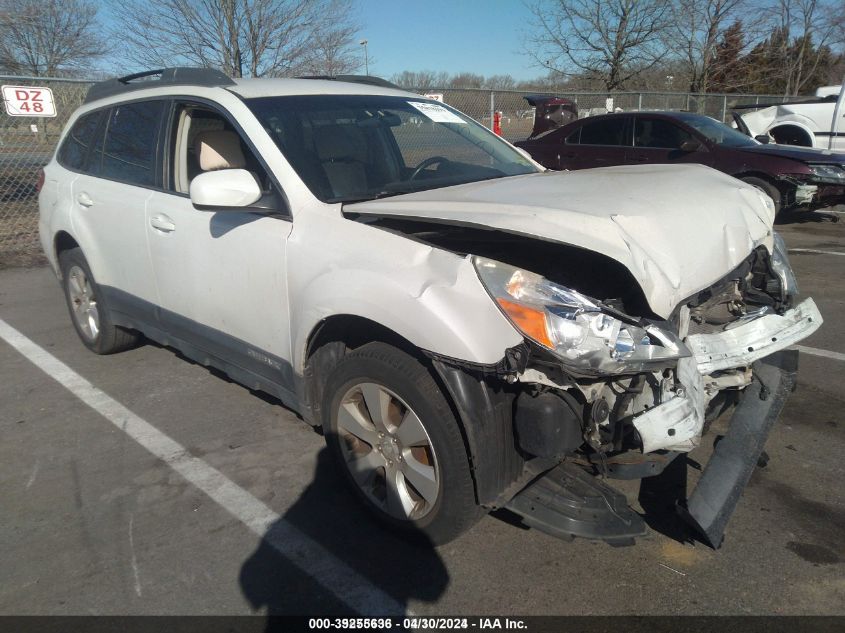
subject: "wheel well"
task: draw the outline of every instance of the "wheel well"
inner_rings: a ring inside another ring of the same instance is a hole
[[[371,342],[382,342],[394,346],[420,361],[427,369],[443,394],[458,423],[470,463],[473,455],[465,427],[466,422],[455,404],[440,374],[434,369],[431,358],[424,354],[421,349],[391,329],[367,318],[347,314],[329,316],[312,329],[306,345],[306,356],[303,381],[300,395],[301,413],[306,422],[316,427],[322,426],[321,407],[325,378],[348,352]]]
[[[61,253],[74,248],[80,247],[73,237],[68,233],[64,231],[59,231],[54,238],[54,251],[57,259]]]
[[[750,171],[737,174],[734,177],[741,179],[752,177],[765,181],[783,193],[783,188],[782,183],[772,178],[769,174],[758,172]]]
[[[753,177],[767,182],[780,189],[779,183],[768,174],[762,172],[750,171],[739,173],[734,175],[735,178],[742,179],[749,177]]]
[[[332,315],[319,323],[314,329],[309,337],[306,349],[306,362],[314,352],[324,345],[331,342],[342,342],[347,349],[351,350],[371,342],[383,342],[394,346],[418,358],[425,358],[421,351],[409,341],[392,330],[376,322],[366,318],[353,315]]]
[[[812,139],[808,132],[799,126],[791,125],[780,125],[768,131],[778,144],[784,144],[811,147],[813,146]]]
[[[324,380],[348,352],[372,342],[383,342],[402,350],[430,368],[430,359],[423,354],[419,348],[394,331],[372,320],[354,315],[343,314],[330,316],[316,325],[310,334],[306,346],[304,368],[300,397],[302,404],[302,415],[308,423],[317,426],[321,425],[320,403],[322,402]]]

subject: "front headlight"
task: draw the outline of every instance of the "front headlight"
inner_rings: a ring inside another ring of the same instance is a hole
[[[553,353],[565,364],[577,371],[595,374],[621,374],[653,369],[662,364],[690,355],[690,351],[673,333],[622,314],[596,300],[554,283],[539,275],[490,259],[474,256],[473,261],[481,281],[508,319],[526,336]]]
[[[807,164],[816,178],[816,180],[832,183],[845,185],[845,167],[835,164]]]
[[[782,300],[789,296],[793,296],[799,293],[797,281],[788,258],[788,251],[784,241],[779,233],[774,232],[773,237],[772,268],[780,279],[783,293]]]

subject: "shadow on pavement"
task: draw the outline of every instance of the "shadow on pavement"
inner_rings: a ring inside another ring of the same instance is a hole
[[[642,517],[651,529],[681,543],[688,543],[692,541],[692,532],[677,512],[677,505],[685,506],[687,499],[687,478],[688,458],[686,454],[682,454],[677,457],[658,475],[642,479],[638,499],[643,511]]]
[[[817,223],[826,222],[839,222],[839,216],[834,213],[823,211],[825,210],[813,211],[802,210],[784,210],[779,213],[775,220],[775,225],[779,226],[793,224]]]
[[[270,543],[289,531],[289,526],[293,526],[391,598],[406,611],[409,600],[433,602],[442,595],[450,580],[445,566],[431,543],[421,531],[403,535],[382,528],[352,493],[328,451],[325,447],[319,454],[313,481],[279,521],[270,528],[256,550],[242,565],[239,578],[241,590],[254,610],[266,609],[267,616],[294,615],[318,615],[322,617],[349,615],[351,610],[329,586],[323,586],[277,551]],[[282,624],[268,619],[267,630],[274,630]],[[359,614],[372,617],[379,615],[374,608],[374,612]]]

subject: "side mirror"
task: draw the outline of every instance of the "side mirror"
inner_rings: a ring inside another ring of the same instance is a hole
[[[205,172],[195,177],[190,184],[190,198],[195,207],[203,209],[222,210],[229,208],[239,209],[249,207],[257,202],[261,197],[262,193],[258,182],[252,173],[243,169],[225,169],[223,170]]]
[[[702,144],[698,140],[690,138],[683,142],[680,146],[680,150],[684,152],[694,152],[699,150],[702,148]]]
[[[768,134],[761,134],[754,137],[756,141],[757,141],[763,144],[767,144],[770,142],[770,138]]]

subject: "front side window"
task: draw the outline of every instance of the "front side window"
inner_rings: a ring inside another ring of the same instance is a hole
[[[245,169],[255,176],[263,191],[268,192],[271,186],[269,176],[248,146],[223,114],[202,104],[179,104],[174,122],[175,126],[171,133],[173,140],[173,153],[170,158],[171,171],[169,188],[177,192],[187,194],[192,180],[201,173],[229,169]]]
[[[587,123],[581,128],[580,141],[581,145],[629,146],[630,146],[630,141],[626,139],[625,131],[627,127],[627,118],[623,117],[614,117]]]
[[[669,121],[651,118],[637,117],[635,127],[635,136],[634,140],[635,146],[645,148],[679,149],[683,143],[692,137],[689,133]]]
[[[111,111],[106,125],[105,138],[101,146],[95,151],[91,166],[92,173],[110,179],[141,186],[152,186],[156,184],[155,169],[158,132],[165,105],[165,101],[143,101],[115,106]]]
[[[693,128],[712,142],[721,145],[728,147],[749,147],[759,145],[758,142],[721,122],[707,116],[689,113],[677,113],[676,117],[687,125]]]
[[[67,168],[79,171],[83,170],[88,152],[94,141],[94,137],[102,113],[98,111],[87,114],[79,118],[73,126],[62,144],[58,154],[58,160],[60,164]]]
[[[444,105],[413,98],[372,95],[316,95],[310,96],[253,98],[245,100],[297,173],[316,197],[326,202],[349,202],[535,172],[537,168],[500,138],[462,114]]]

